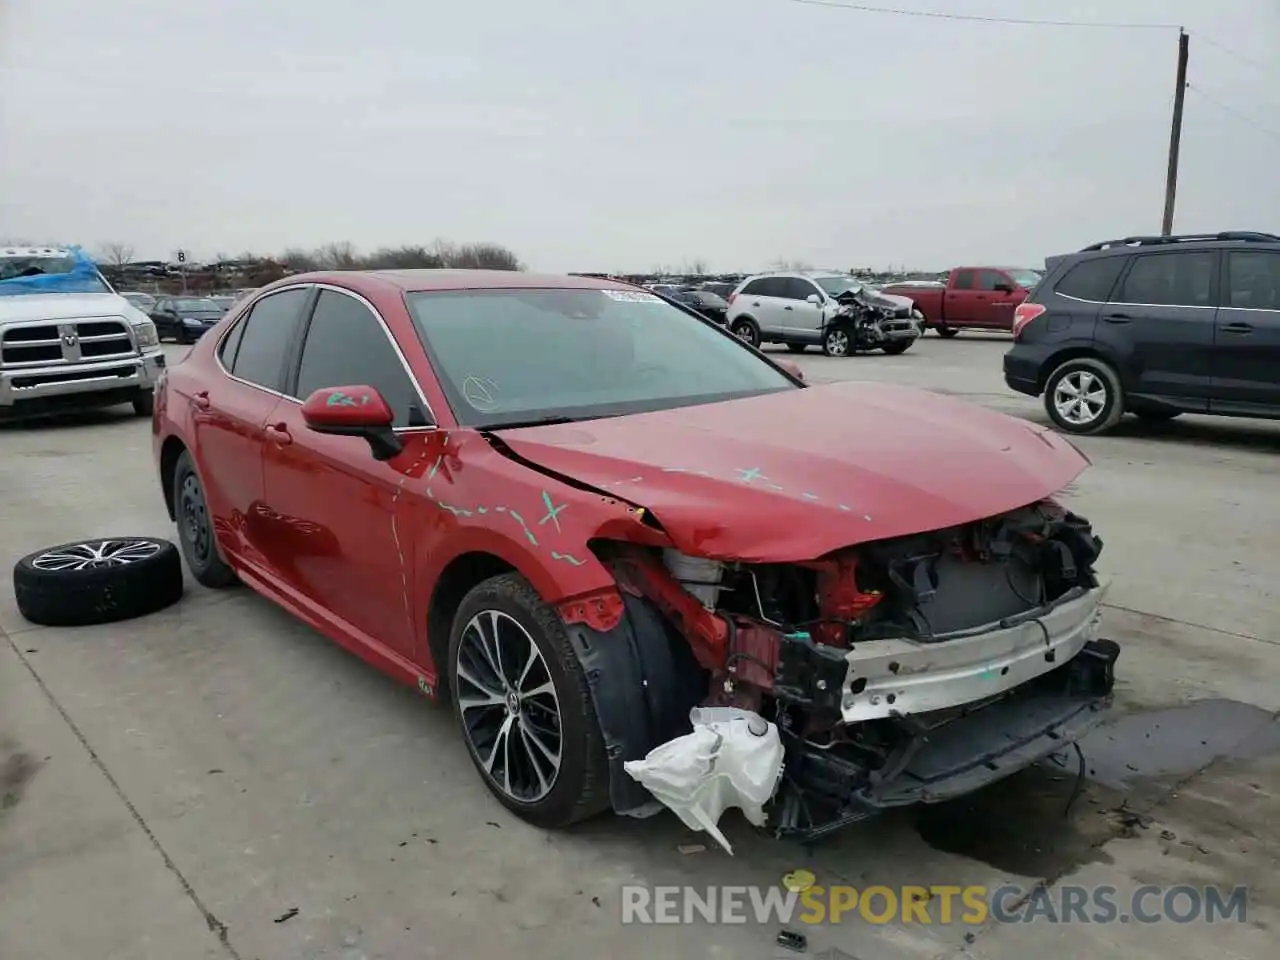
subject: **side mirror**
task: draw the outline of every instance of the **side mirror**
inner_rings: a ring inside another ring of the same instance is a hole
[[[807,296],[805,301],[814,305],[819,306],[823,303],[823,299],[821,295],[815,293]]]
[[[318,433],[340,436],[363,437],[369,444],[373,457],[380,461],[389,460],[402,451],[403,445],[393,430],[394,414],[384,398],[375,388],[365,385],[320,388],[311,394],[303,404],[302,413],[304,421],[309,429]]]
[[[777,365],[783,369],[793,377],[803,382],[805,378],[803,371],[798,365],[790,361],[780,359],[776,361]]]

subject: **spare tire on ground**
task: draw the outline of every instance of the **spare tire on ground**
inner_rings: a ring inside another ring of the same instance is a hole
[[[78,541],[45,548],[17,561],[13,574],[15,596],[20,613],[32,623],[49,626],[79,626],[109,623],[150,614],[174,604],[183,596],[184,586],[181,559],[177,547],[169,541],[144,537],[120,537]]]

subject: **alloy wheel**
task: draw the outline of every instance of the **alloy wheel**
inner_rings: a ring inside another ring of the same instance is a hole
[[[499,610],[485,610],[472,617],[461,633],[454,666],[457,685],[457,704],[466,738],[486,777],[505,795],[521,803],[533,803],[547,796],[554,786],[564,757],[563,724],[559,702],[547,662],[527,630],[513,617]]]
[[[161,549],[160,544],[152,541],[125,539],[103,539],[62,546],[42,553],[31,560],[31,564],[34,568],[45,571],[76,571],[125,566],[155,556]]]
[[[1084,368],[1068,372],[1055,385],[1053,395],[1054,408],[1064,421],[1074,426],[1083,427],[1088,426],[1103,416],[1108,400],[1108,389],[1106,383],[1096,374]]]
[[[842,328],[828,332],[826,339],[826,352],[832,356],[845,356],[849,351],[849,338],[847,333]]]

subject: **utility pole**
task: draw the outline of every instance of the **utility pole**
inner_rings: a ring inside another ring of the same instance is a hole
[[[1176,81],[1168,159],[1168,166],[1162,227],[1162,235],[1168,236],[1172,233],[1178,172],[1180,142],[1182,125],[1189,51],[1189,35],[1180,28],[1178,47],[1178,55]]]

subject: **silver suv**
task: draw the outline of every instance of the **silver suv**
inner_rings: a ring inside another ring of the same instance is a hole
[[[859,350],[880,349],[892,354],[904,352],[921,334],[911,299],[879,293],[852,276],[836,273],[775,272],[750,276],[730,295],[726,325],[735,335],[757,347],[765,343],[783,343],[794,352],[802,352],[810,345],[819,345],[828,356],[846,356]]]
[[[139,417],[152,415],[154,388],[165,366],[156,331],[150,319],[113,290],[90,260],[76,249],[0,247],[0,420],[79,409],[130,403]]]

